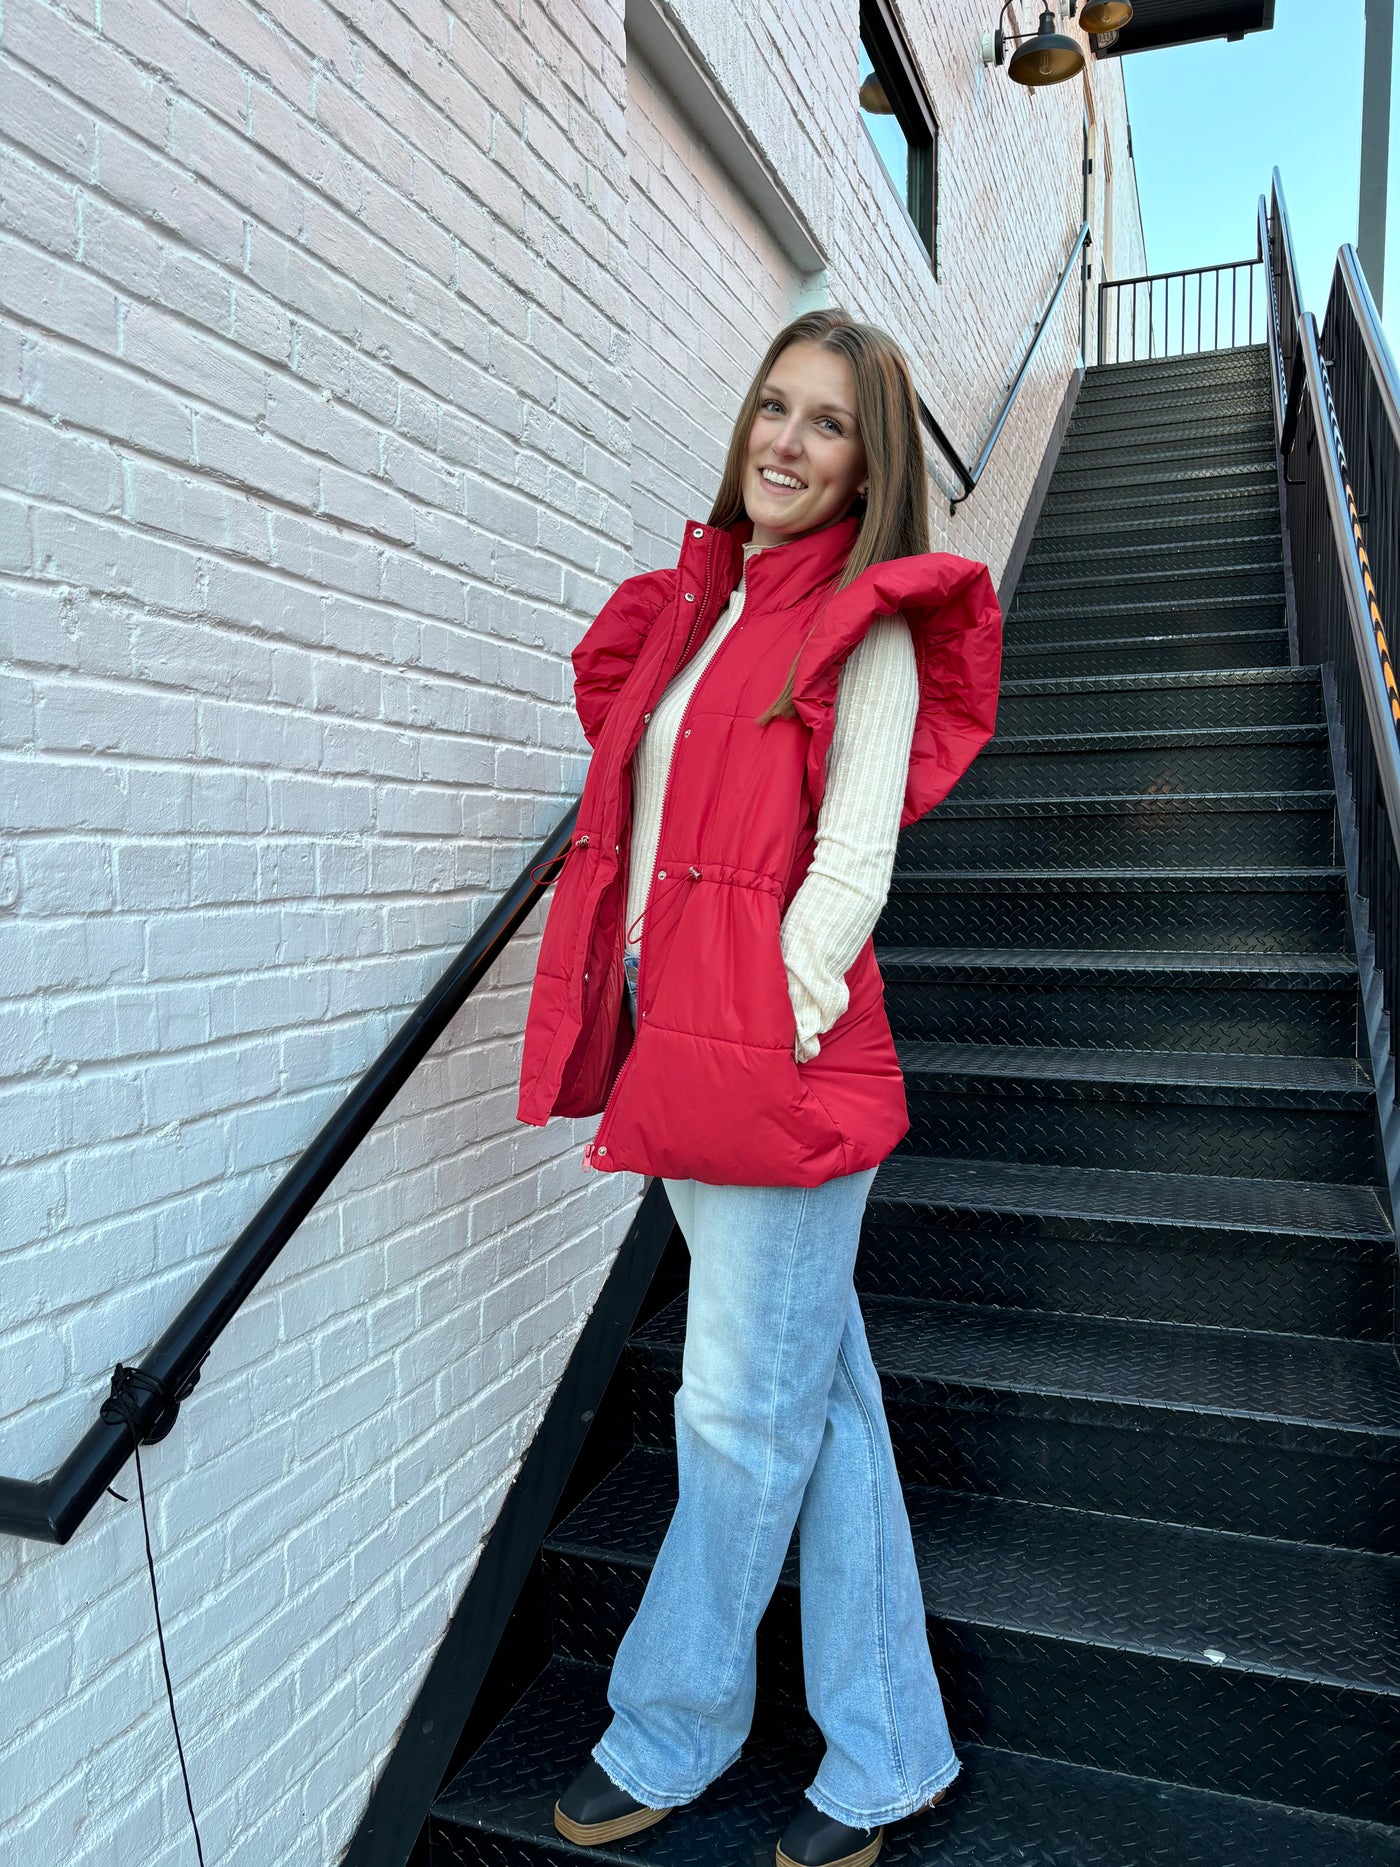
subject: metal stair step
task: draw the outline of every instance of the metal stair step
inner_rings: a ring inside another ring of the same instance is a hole
[[[1197,460],[1212,464],[1269,457],[1275,444],[1271,420],[1261,412],[1258,417],[1246,420],[1236,416],[1201,417],[1194,421],[1164,420],[1111,427],[1086,418],[1068,428],[1058,460],[1068,468],[1109,459],[1160,460]]]
[[[1198,528],[1210,527],[1213,539],[1248,533],[1277,516],[1277,475],[1253,469],[1230,478],[1219,476],[1209,484],[1182,489],[1131,477],[1048,493],[1032,537],[1027,563],[1035,564],[1042,541],[1080,544],[1090,541],[1132,550],[1139,539],[1150,537],[1153,542],[1196,537]]]
[[[1400,1568],[1396,1558],[1300,1545],[912,1485],[905,1491],[933,1648],[948,1684],[950,1724],[1014,1748],[1028,1740],[1073,1762],[1156,1769],[1218,1790],[1277,1795],[1291,1770],[1284,1793],[1316,1807],[1388,1821],[1400,1820],[1400,1794],[1387,1755],[1400,1729],[1400,1637],[1392,1625]],[[669,1456],[634,1450],[550,1536],[548,1571],[572,1621],[602,1620],[601,1590],[639,1596],[676,1501]],[[790,1549],[764,1632],[775,1699],[789,1698],[798,1671],[797,1564]],[[1236,1744],[1222,1757],[1209,1730],[1232,1725]],[[569,1657],[596,1660],[600,1652],[581,1643]]]
[[[1224,669],[1098,676],[1069,675],[1033,680],[1010,678],[1002,682],[997,718],[999,731],[1012,734],[1068,732],[1110,728],[1117,731],[1188,728],[1200,729],[1322,723],[1321,686],[1317,670],[1310,668]]]
[[[867,1294],[860,1300],[903,1482],[1249,1535],[1395,1554],[1400,1552],[1400,1372],[1389,1344],[933,1302]],[[686,1303],[680,1296],[628,1343],[634,1430],[640,1444],[671,1447]]]
[[[964,1304],[1377,1341],[1390,1337],[1396,1284],[1395,1242],[1390,1222],[1373,1188],[1136,1172],[1029,1166],[998,1161],[894,1155],[880,1165],[868,1205],[855,1279],[861,1292]]]
[[[1087,594],[1105,589],[1132,591],[1160,586],[1170,593],[1188,582],[1205,583],[1220,591],[1268,589],[1282,582],[1283,560],[1276,539],[1248,551],[1233,544],[1184,547],[1174,544],[1102,548],[1078,552],[1071,561],[1049,560],[1040,553],[1022,578],[1017,595],[1076,589]],[[1131,605],[1143,599],[1134,595],[1126,598]]]
[[[1288,1181],[1261,1184],[1260,1180],[1019,1165],[981,1160],[891,1156],[880,1166],[871,1199],[934,1204],[942,1210],[1023,1217],[1033,1215],[1091,1225],[1106,1224],[1198,1230],[1224,1229],[1232,1234],[1257,1233],[1268,1241],[1282,1236],[1392,1244],[1395,1231],[1373,1187]]]
[[[1128,634],[1085,640],[1019,646],[1009,640],[1004,651],[1004,668],[1013,679],[1034,679],[1054,675],[1156,673],[1192,670],[1287,667],[1290,651],[1287,633],[1282,627],[1203,633]]]
[[[1227,525],[1247,528],[1258,522],[1257,515],[1269,500],[1277,512],[1277,473],[1269,464],[1262,463],[1252,466],[1200,471],[1188,482],[1164,480],[1159,473],[1118,470],[1109,480],[1100,475],[1084,484],[1050,485],[1033,539],[1067,528],[1095,527],[1107,535],[1117,533],[1132,537],[1139,525],[1185,523],[1211,517]]]
[[[883,946],[877,949],[890,1023],[896,1038],[958,1044],[994,1044],[1144,1051],[1222,1051],[1236,1054],[1352,1056],[1357,1043],[1357,977],[1355,963],[1344,956],[1126,952],[1040,948],[998,950]]]
[[[1253,427],[1273,417],[1267,385],[1244,382],[1175,395],[1122,395],[1106,397],[1092,393],[1079,395],[1067,433],[1153,433],[1163,428],[1190,432],[1199,426],[1219,427],[1230,417],[1242,428]]]
[[[1075,415],[1108,423],[1136,419],[1149,420],[1183,411],[1190,415],[1217,407],[1223,402],[1250,418],[1271,408],[1268,364],[1261,370],[1212,377],[1205,372],[1155,371],[1147,366],[1134,366],[1134,375],[1117,377],[1095,368],[1088,371],[1076,402]]]
[[[1285,625],[1283,588],[1269,588],[1263,576],[1210,583],[1188,577],[1164,577],[1147,580],[1142,586],[1120,585],[1120,600],[1108,601],[1104,590],[1086,589],[1077,598],[1072,589],[1047,589],[1016,598],[1006,621],[1007,647],[1067,645],[1088,639],[1121,637],[1135,627],[1174,634],[1272,626],[1282,631]]]
[[[903,1070],[918,1079],[1003,1086],[1008,1094],[1047,1090],[1065,1100],[1087,1100],[1104,1093],[1149,1104],[1199,1103],[1225,1108],[1261,1098],[1278,1108],[1336,1107],[1369,1111],[1373,1088],[1369,1068],[1360,1058],[1256,1055],[1219,1052],[1116,1051],[1090,1048],[964,1044],[911,1040],[897,1046]]]
[[[1143,1867],[1398,1867],[1400,1833],[1385,1827],[1066,1763],[969,1741],[958,1731],[961,1774],[944,1806],[886,1829],[884,1857],[895,1867]],[[766,1867],[820,1760],[822,1741],[809,1721],[760,1699],[752,1733],[739,1760],[696,1801],[625,1843],[582,1849],[563,1841],[552,1828],[552,1805],[609,1721],[606,1667],[557,1660],[548,1665],[436,1800],[430,1825],[433,1862],[520,1867],[587,1860],[680,1867]]]
[[[1376,1176],[1374,1093],[1368,1069],[1357,1058],[1178,1051],[1121,1050],[1006,1044],[960,1044],[905,1039],[896,1045],[905,1080],[910,1127],[898,1151],[1041,1164],[1365,1184]]]
[[[1138,581],[1159,568],[1170,572],[1183,566],[1203,574],[1208,568],[1256,570],[1280,568],[1282,561],[1281,543],[1277,528],[1271,533],[1235,533],[1208,539],[1153,538],[1149,541],[1130,534],[1131,542],[1099,538],[1056,541],[1053,536],[1036,543],[1033,564],[1028,564],[1017,590],[1041,589],[1083,577],[1090,586],[1109,576],[1123,577],[1127,568]]]
[[[1076,472],[1085,469],[1099,470],[1110,464],[1155,462],[1190,475],[1196,468],[1215,469],[1233,466],[1272,465],[1274,442],[1269,424],[1262,419],[1250,423],[1226,422],[1191,430],[1164,426],[1146,431],[1124,428],[1097,436],[1084,424],[1072,439],[1067,433],[1055,471]]]
[[[991,741],[951,794],[959,799],[1117,792],[1162,795],[1176,792],[1249,791],[1271,792],[1326,788],[1331,776],[1324,728],[1317,724],[1287,727],[1181,728],[1114,733],[1006,734]]]
[[[1146,548],[1188,547],[1223,548],[1236,543],[1253,548],[1262,532],[1273,526],[1279,546],[1277,501],[1275,493],[1263,487],[1216,502],[1204,512],[1167,501],[1148,509],[1139,497],[1126,509],[1106,508],[1086,509],[1038,519],[1029,554],[1031,562],[1053,561],[1061,556],[1100,551]]]
[[[1263,865],[1246,872],[1218,865],[1072,865],[1064,868],[995,866],[936,869],[918,865],[906,831],[903,835],[889,896],[875,931],[877,943],[889,945],[978,945],[988,948],[1054,946],[1162,951],[1283,952],[1336,952],[1350,943],[1341,869],[1333,866]]]
[[[1048,523],[1064,512],[1128,513],[1135,508],[1156,515],[1169,500],[1179,512],[1217,509],[1222,498],[1245,497],[1253,499],[1268,491],[1277,496],[1277,471],[1272,459],[1261,457],[1234,463],[1197,463],[1184,472],[1179,461],[1165,464],[1119,463],[1107,478],[1103,466],[1068,469],[1058,465],[1041,512]]]
[[[1367,1692],[1400,1703],[1400,1631],[1393,1614],[1400,1601],[1400,1558],[927,1487],[909,1488],[910,1514],[930,1617],[1196,1664],[1214,1649],[1213,1667]],[[677,1497],[670,1462],[662,1452],[637,1449],[550,1535],[549,1548],[597,1558],[654,1560]],[[795,1544],[783,1580],[796,1584]]]
[[[1261,749],[1268,746],[1327,747],[1326,728],[1320,721],[1294,723],[1221,725],[1169,724],[1122,728],[999,733],[985,746],[980,756],[991,759],[1101,752],[1171,750],[1227,751],[1234,748]],[[1110,710],[1100,702],[1096,717],[1104,719]]]
[[[1239,345],[1207,352],[1092,365],[1086,372],[1084,391],[1090,396],[1150,392],[1159,385],[1166,392],[1177,396],[1196,383],[1206,387],[1243,381],[1256,382],[1267,392],[1270,364],[1267,344]]]
[[[1097,795],[962,800],[955,792],[935,812],[905,829],[898,847],[899,865],[934,869],[1007,868],[1022,862],[1034,868],[1237,865],[1242,868],[1329,864],[1334,860],[1334,797],[1325,791]]]

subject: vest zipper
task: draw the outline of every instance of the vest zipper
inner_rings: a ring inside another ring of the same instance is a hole
[[[595,1136],[585,1147],[583,1154],[583,1167],[592,1168],[594,1153],[606,1154],[606,1143],[603,1138],[610,1112],[627,1070],[631,1065],[640,1031],[640,1027],[634,1034],[634,1041],[607,1097]],[[650,899],[655,880],[653,876],[649,883],[643,913],[643,924],[636,990],[639,1028],[641,1018],[642,988],[647,956],[646,933],[646,917],[650,910]],[[703,683],[734,633],[732,628],[709,665],[700,675],[687,701],[677,728],[677,747],[680,742],[688,714]],[[677,671],[683,663],[691,639],[708,602],[711,585],[712,560],[707,566],[705,580],[695,618],[688,632]],[[656,848],[659,856],[667,816],[673,793],[670,777],[674,766],[674,750],[668,767]],[[625,890],[621,945],[625,947]],[[692,880],[697,875],[692,870]]]

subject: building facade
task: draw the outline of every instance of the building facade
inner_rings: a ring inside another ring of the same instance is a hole
[[[1032,95],[981,61],[988,0],[874,6],[643,0],[597,4],[319,0],[7,0],[0,30],[0,763],[0,1471],[42,1477],[89,1424],[117,1361],[138,1359],[579,791],[587,757],[571,704],[570,649],[619,579],[674,559],[686,520],[707,517],[737,403],[772,332],[799,309],[834,302],[896,335],[929,414],[974,457],[1063,268],[1087,202],[1092,278],[1145,269],[1120,64],[1090,59],[1084,79]],[[353,1829],[634,1212],[643,1182],[582,1170],[590,1123],[516,1124],[515,1082],[539,916],[442,1039],[214,1352],[174,1434],[144,1456],[170,1661],[206,1850],[226,1867],[334,1861]],[[42,1866],[160,1867],[189,1857],[136,1508],[124,1483],[64,1549],[0,1542],[0,1855]],[[1080,367],[1081,291],[1073,280],[978,491],[951,514],[956,475],[930,441],[932,540],[1010,575]],[[900,65],[934,126],[918,199],[858,91],[871,51]]]

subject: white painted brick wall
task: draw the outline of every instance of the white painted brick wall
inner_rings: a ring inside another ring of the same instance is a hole
[[[581,783],[586,753],[572,710],[567,654],[611,587],[632,569],[673,559],[682,520],[707,511],[739,392],[773,329],[811,289],[653,71],[627,54],[621,6],[327,0],[3,0],[0,81],[0,1471],[45,1474],[89,1420],[115,1360],[140,1354],[485,911]],[[260,1867],[333,1862],[347,1840],[624,1232],[642,1183],[579,1171],[588,1123],[516,1124],[515,1085],[538,913],[219,1344],[177,1431],[146,1459],[173,1668],[210,1861]],[[674,9],[829,259],[825,292],[899,336],[933,412],[974,453],[1078,219],[1080,90],[1030,97],[976,62],[981,0],[901,9],[942,124],[940,278],[933,280],[854,114],[855,8],[685,1]],[[0,1547],[0,1855],[44,1867],[159,1867],[189,1858],[134,1507],[105,1501],[68,1549]],[[978,494],[952,521],[934,500],[936,540],[1001,566],[1072,361],[1075,299]],[[1098,132],[1114,141],[1116,270],[1139,251],[1117,66],[1093,73]]]

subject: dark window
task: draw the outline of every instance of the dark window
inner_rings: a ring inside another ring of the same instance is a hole
[[[937,137],[936,120],[896,20],[884,0],[860,0],[859,97],[861,118],[931,258],[935,252]]]

